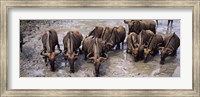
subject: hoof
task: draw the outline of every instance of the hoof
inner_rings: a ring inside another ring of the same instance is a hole
[[[76,71],[74,70],[70,70],[70,73],[74,73]]]
[[[159,62],[161,63],[159,64],[164,65],[164,62],[162,61]]]

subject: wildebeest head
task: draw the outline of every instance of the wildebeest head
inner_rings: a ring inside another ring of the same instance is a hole
[[[129,32],[130,33],[131,32],[135,32],[131,30],[131,28],[133,25],[135,21],[136,20],[131,20],[127,21],[129,20],[124,20],[124,23],[127,24],[128,24]]]
[[[140,21],[142,20],[129,20],[131,21],[124,20],[124,23],[127,24],[128,24],[129,32],[128,34],[132,33],[130,32],[135,32],[135,33],[139,34],[142,29],[141,30],[141,25]]]
[[[41,55],[48,58],[50,65],[53,67],[55,63],[55,59],[57,55],[61,53],[61,51],[57,52],[46,53],[45,54],[43,50],[40,54]],[[51,68],[53,72],[54,70],[55,72],[54,68]]]
[[[172,54],[173,50],[172,48],[159,47],[159,48],[161,52],[161,59],[160,64],[164,64],[165,58],[171,54]]]
[[[148,56],[149,58],[149,55],[153,54],[153,53],[152,49],[148,48],[145,47],[144,50],[144,61],[146,64],[147,60]]]
[[[131,50],[132,54],[134,58],[134,60],[136,63],[139,59],[139,44],[136,44],[135,46],[134,44]]]
[[[70,53],[64,54],[65,59],[67,59],[70,65],[70,72],[74,73],[75,72],[74,67],[74,61],[78,59],[78,54],[76,54],[73,52],[74,53]]]
[[[100,57],[98,58],[92,57],[88,59],[92,60],[93,63],[95,67],[96,78],[97,77],[99,76],[99,70],[100,66],[103,61],[104,60],[108,58]]]
[[[147,45],[144,46],[144,62],[146,63],[148,58],[150,54],[153,54],[152,46],[153,44],[152,43],[156,41],[153,41],[153,38],[156,36],[154,35],[152,36],[151,37],[148,42]]]
[[[113,44],[114,44],[113,40],[111,38],[113,33],[112,28],[108,27],[105,27],[104,32],[103,30],[102,41],[103,39],[102,43],[104,51],[107,52],[111,49],[113,48]]]

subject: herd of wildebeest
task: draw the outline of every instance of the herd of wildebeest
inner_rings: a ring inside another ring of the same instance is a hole
[[[128,25],[128,34],[127,38],[126,37],[126,29],[122,26],[110,27],[96,26],[84,39],[82,35],[79,31],[68,31],[64,37],[63,40],[64,47],[63,52],[61,49],[59,45],[57,33],[54,29],[52,29],[45,31],[42,37],[43,50],[42,50],[40,54],[43,58],[47,67],[49,63],[51,67],[51,71],[55,71],[55,66],[54,68],[55,60],[57,55],[61,54],[63,55],[65,60],[67,60],[70,66],[70,72],[73,73],[75,72],[74,67],[74,62],[78,59],[79,55],[84,53],[85,59],[86,60],[88,60],[94,64],[95,70],[95,75],[99,77],[99,70],[101,63],[105,61],[109,57],[107,54],[111,49],[115,48],[115,50],[121,49],[120,48],[120,43],[123,50],[124,46],[124,42],[125,38],[128,40],[126,40],[127,45],[126,52],[132,55],[135,62],[142,60],[144,60],[145,63],[148,62],[149,57],[152,57],[159,53],[159,49],[161,54],[160,57],[160,64],[164,65],[165,59],[166,57],[171,56],[176,56],[176,52],[178,48],[180,45],[180,40],[178,36],[177,36],[175,32],[171,32],[167,33],[166,37],[162,37],[161,35],[157,34],[156,33],[156,25],[158,25],[158,21],[150,20],[124,20],[124,23]],[[23,40],[22,33],[20,33],[20,48],[22,53],[22,45],[24,44]],[[168,20],[168,28],[170,22],[173,23],[173,20]],[[55,49],[56,45],[59,51],[55,51]],[[80,47],[82,43],[82,48],[80,48]]]

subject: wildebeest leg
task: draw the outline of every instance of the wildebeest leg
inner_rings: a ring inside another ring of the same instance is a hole
[[[158,27],[158,20],[156,20],[156,23]]]
[[[59,43],[57,41],[57,47],[59,51],[61,51]]]
[[[48,66],[47,57],[45,55],[43,58],[45,62],[46,66]],[[42,50],[45,52],[43,53],[46,53],[46,49]]]
[[[169,20],[171,21],[170,32],[172,32],[173,24],[173,20]]]
[[[130,54],[130,49],[127,48],[126,50],[127,51],[125,52]]]
[[[170,32],[169,31],[169,26],[170,20],[168,20],[167,28],[167,32],[166,33]]]
[[[79,49],[79,54],[82,54],[83,53],[80,47]]]
[[[20,50],[22,53],[22,46],[23,44],[20,40]]]
[[[87,57],[88,53],[85,53],[85,57],[84,60],[87,60]]]
[[[120,44],[121,43],[117,44],[116,50],[119,50],[120,48]]]
[[[122,42],[122,49],[124,49],[124,42]]]

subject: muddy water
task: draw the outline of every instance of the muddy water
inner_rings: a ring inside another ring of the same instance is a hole
[[[94,77],[94,65],[86,60],[84,60],[84,54],[80,55],[78,60],[75,63],[75,73],[70,73],[69,65],[67,61],[65,61],[62,55],[58,55],[55,63],[56,72],[50,72],[50,66],[45,66],[44,60],[42,58],[39,53],[41,52],[42,46],[41,37],[44,31],[50,29],[54,29],[57,31],[60,45],[63,51],[63,44],[62,42],[63,38],[69,30],[77,30],[82,33],[84,37],[97,25],[115,27],[113,26],[123,25],[126,29],[128,33],[128,28],[126,24],[123,23],[123,20],[44,20],[46,21],[40,20],[35,21],[31,21],[27,22],[21,21],[20,27],[21,31],[24,35],[24,40],[27,41],[23,46],[23,51],[20,55],[20,77]],[[100,76],[103,77],[180,77],[180,46],[176,57],[168,57],[164,66],[159,64],[160,60],[160,56],[159,54],[154,57],[151,57],[148,63],[142,63],[144,61],[134,62],[132,55],[126,53],[126,44],[123,49],[117,50],[118,51],[113,50],[108,53],[109,58],[101,64],[100,71]],[[159,20],[159,24],[157,27],[157,33],[165,36],[167,28],[167,20]],[[176,33],[180,38],[180,20],[174,20],[173,27],[172,31]]]

